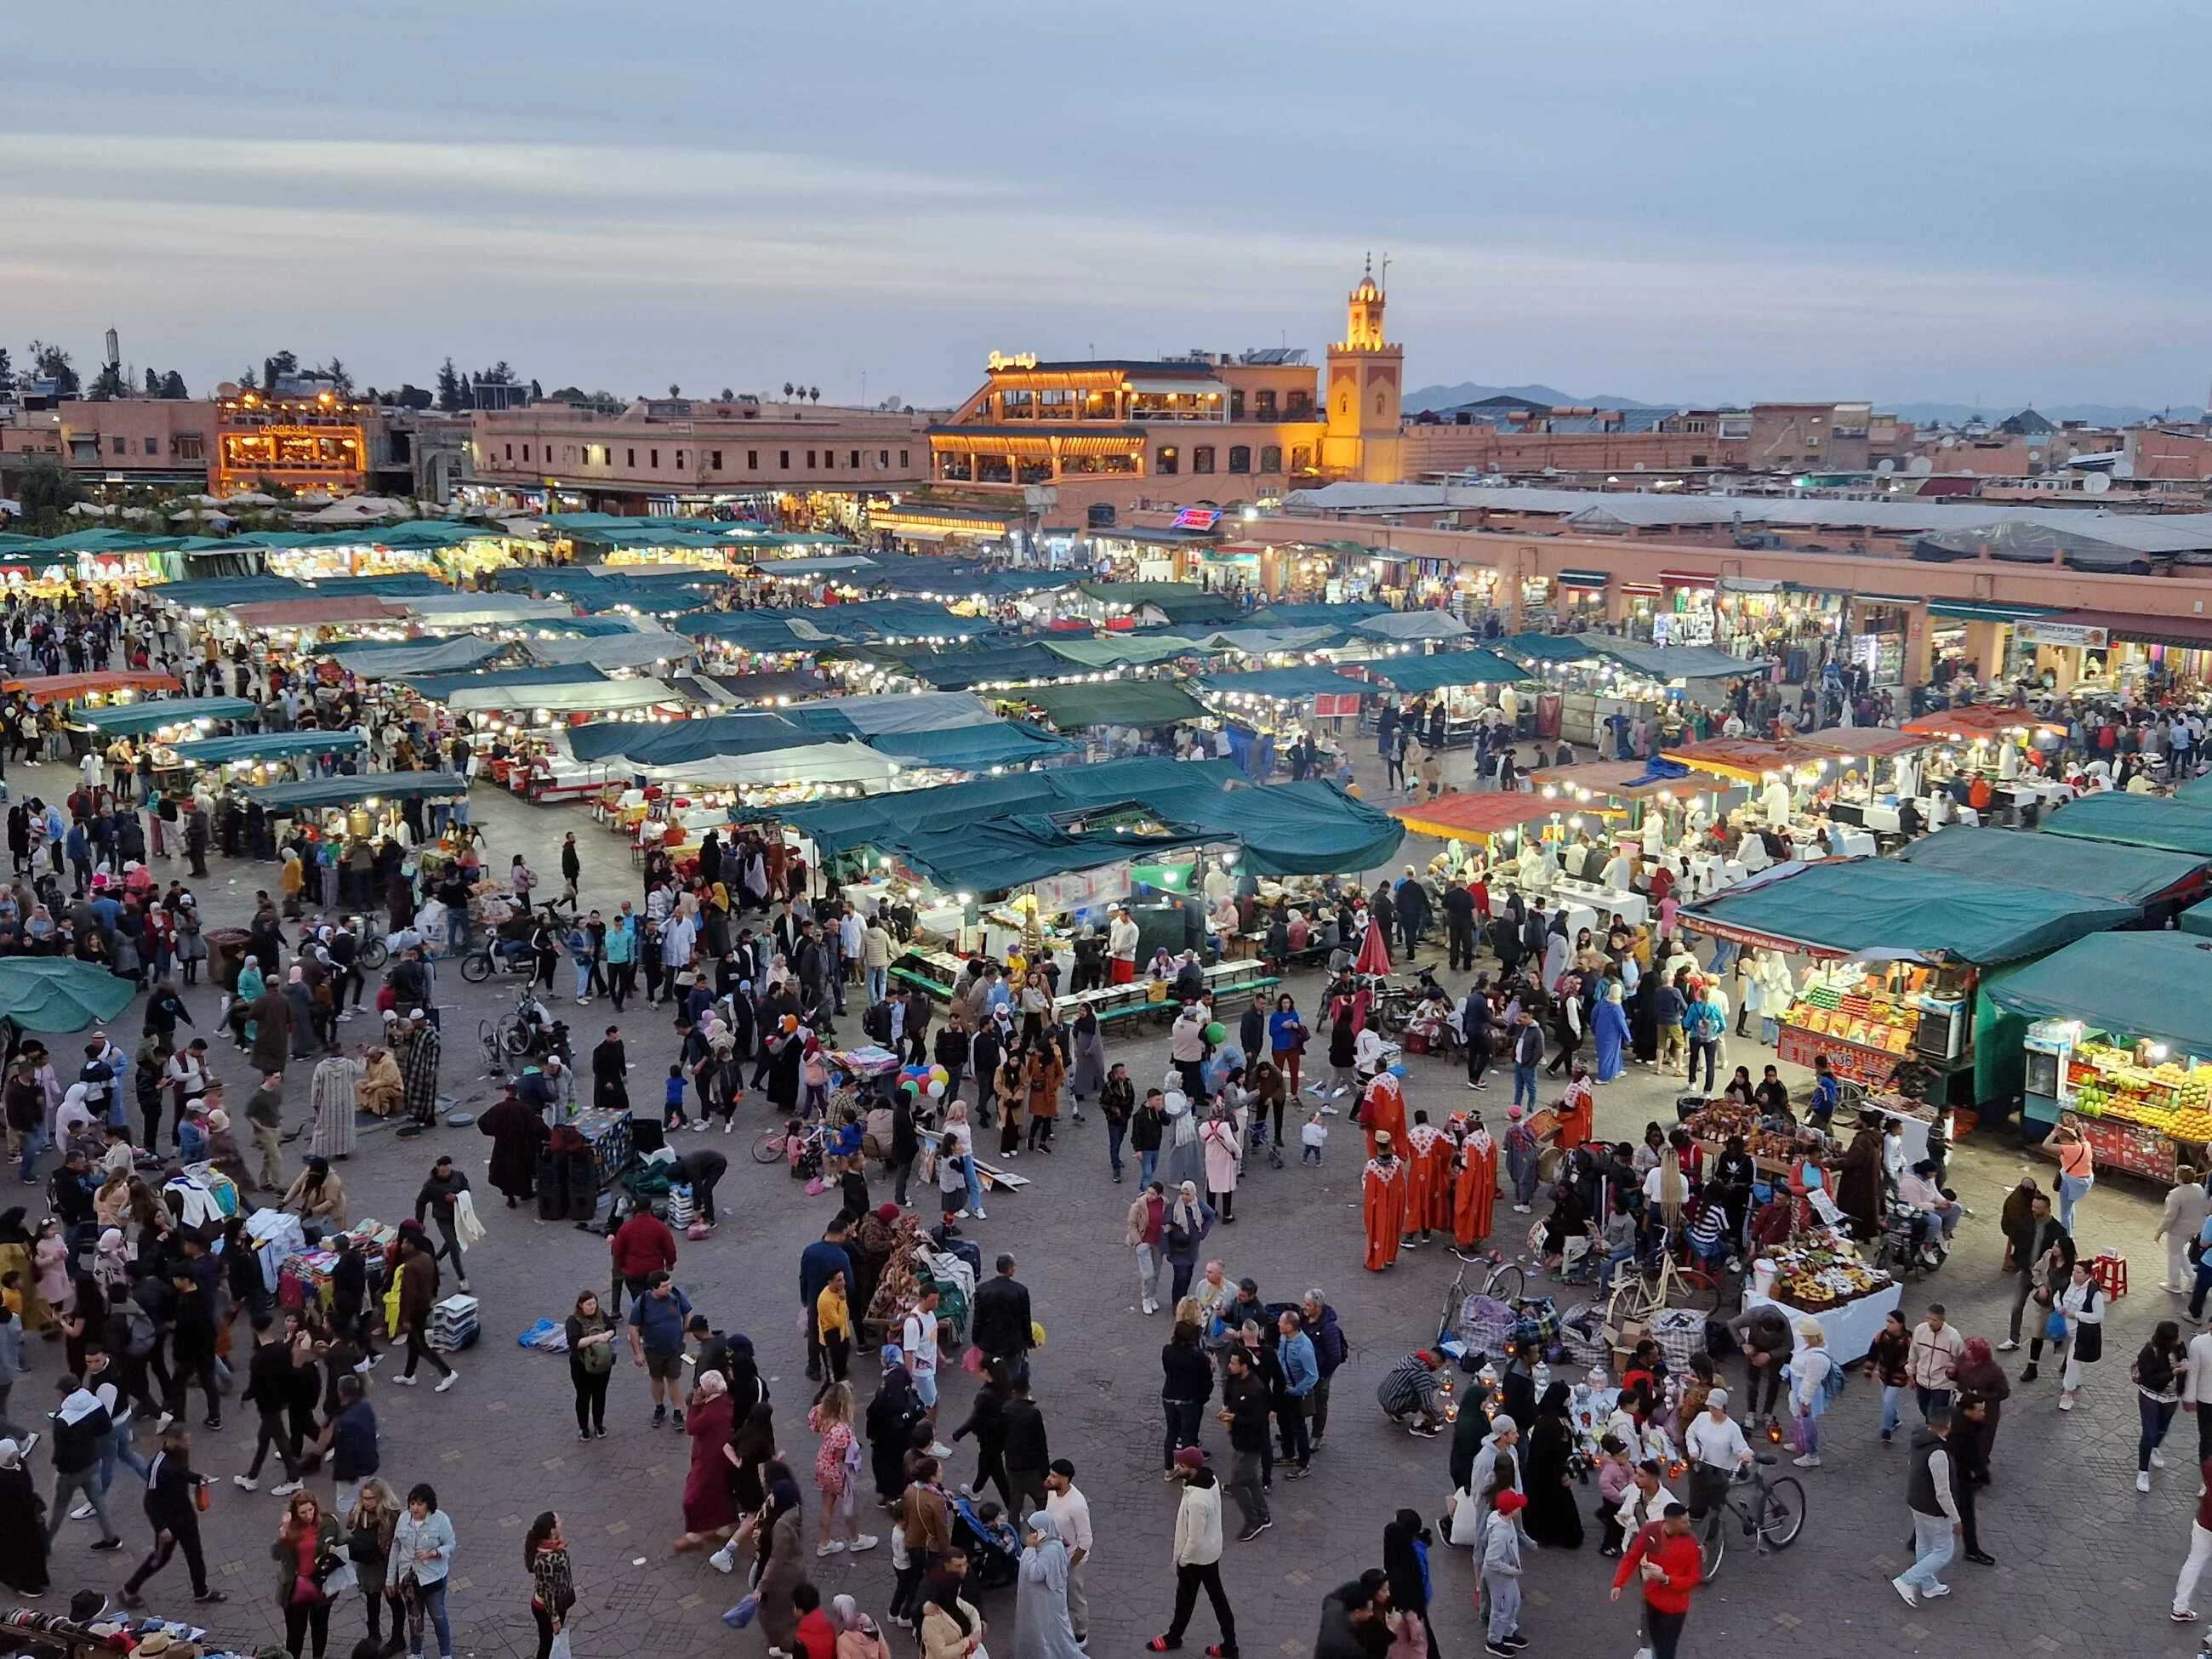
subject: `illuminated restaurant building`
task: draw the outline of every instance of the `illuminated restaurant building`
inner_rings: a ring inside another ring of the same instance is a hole
[[[298,398],[240,390],[227,383],[219,388],[216,404],[216,452],[208,466],[208,489],[218,498],[277,483],[300,494],[319,493],[338,499],[362,492],[369,479],[371,425],[379,418],[375,407],[326,392]]]
[[[1277,500],[1291,489],[1337,478],[1394,482],[1400,465],[1402,352],[1383,335],[1384,294],[1369,275],[1348,295],[1346,332],[1318,369],[1298,348],[1189,355],[1172,359],[1042,362],[1031,355],[992,356],[985,383],[927,435],[937,492],[1020,501],[1029,487],[1053,487],[1060,514],[1088,514],[1097,523],[1162,501],[1229,506]]]

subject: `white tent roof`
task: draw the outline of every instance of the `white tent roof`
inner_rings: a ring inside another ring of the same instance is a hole
[[[429,624],[453,627],[494,626],[575,615],[573,608],[568,602],[513,593],[459,593],[407,596],[398,601]]]
[[[898,763],[859,742],[837,742],[789,748],[753,755],[714,757],[680,765],[639,768],[617,761],[609,764],[616,775],[641,775],[658,782],[766,787],[790,784],[854,784],[882,787],[891,785],[901,769]]]
[[[612,711],[686,702],[690,700],[659,679],[626,678],[573,684],[531,686],[462,687],[447,697],[447,706],[457,712],[543,709],[564,713]]]
[[[1423,610],[1387,613],[1368,617],[1353,624],[1352,631],[1357,635],[1399,641],[1453,639],[1467,636],[1472,630],[1456,618],[1442,611]]]

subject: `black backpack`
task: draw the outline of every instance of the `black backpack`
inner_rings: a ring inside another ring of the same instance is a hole
[[[892,1010],[888,1001],[878,1001],[869,1007],[863,1015],[861,1024],[864,1033],[879,1043],[889,1043],[892,1036]]]

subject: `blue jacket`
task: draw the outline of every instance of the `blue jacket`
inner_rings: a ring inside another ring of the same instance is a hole
[[[842,1272],[847,1275],[848,1285],[856,1279],[852,1256],[846,1247],[822,1238],[803,1249],[799,1264],[799,1295],[802,1306],[812,1310],[820,1293],[835,1273]]]
[[[1315,1356],[1319,1376],[1325,1379],[1343,1364],[1347,1357],[1347,1345],[1334,1308],[1325,1304],[1318,1323],[1308,1325],[1303,1334],[1309,1340]]]
[[[1303,1397],[1310,1393],[1319,1382],[1320,1376],[1314,1346],[1302,1330],[1297,1334],[1281,1338],[1279,1344],[1278,1357],[1284,1373],[1285,1392],[1293,1397]]]

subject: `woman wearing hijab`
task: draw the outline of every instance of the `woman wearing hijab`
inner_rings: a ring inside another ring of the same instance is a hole
[[[1108,1063],[1096,1009],[1087,1002],[1081,1009],[1071,1030],[1073,1060],[1069,1082],[1074,1100],[1077,1120],[1080,1121],[1085,1101],[1102,1095],[1107,1074]]]
[[[710,1539],[719,1544],[736,1528],[738,1519],[731,1486],[730,1465],[724,1454],[732,1437],[732,1422],[726,1379],[720,1370],[701,1370],[686,1411],[684,1429],[690,1443],[690,1462],[682,1500],[685,1531],[673,1547],[679,1553],[699,1549]]]
[[[1437,1650],[1436,1638],[1428,1620],[1431,1582],[1425,1529],[1416,1510],[1401,1508],[1382,1532],[1382,1565],[1389,1582],[1392,1607],[1407,1616],[1408,1644],[1433,1655]]]
[[[1566,1549],[1578,1548],[1583,1540],[1583,1525],[1571,1484],[1569,1465],[1574,1441],[1568,1414],[1571,1392],[1566,1382],[1553,1380],[1537,1404],[1535,1421],[1528,1439],[1526,1489],[1528,1503],[1524,1522],[1528,1536],[1539,1544]]]
[[[1050,1514],[1041,1509],[1030,1515],[1019,1570],[1012,1659],[1083,1659],[1083,1650],[1075,1642],[1067,1602],[1068,1551]]]
[[[1170,1188],[1187,1183],[1195,1189],[1205,1178],[1196,1115],[1190,1100],[1182,1091],[1170,1089],[1164,1096],[1165,1124],[1163,1135],[1162,1178]]]
[[[1163,1220],[1162,1247],[1171,1273],[1170,1306],[1181,1303],[1188,1290],[1203,1242],[1216,1220],[1215,1212],[1199,1199],[1196,1183],[1185,1180],[1176,1189],[1176,1196],[1168,1208]]]
[[[24,1465],[17,1441],[0,1438],[0,1583],[27,1600],[43,1595],[48,1586],[48,1545],[45,1504]]]
[[[925,1413],[900,1347],[890,1344],[881,1350],[882,1376],[865,1413],[865,1425],[869,1443],[872,1470],[879,1501],[888,1506],[897,1500],[906,1486],[905,1458],[915,1425],[922,1420]]]
[[[757,1617],[769,1647],[783,1656],[795,1653],[799,1612],[792,1595],[805,1577],[799,1489],[786,1468],[769,1480],[768,1504],[747,1527],[757,1554]]]
[[[1622,1074],[1626,1068],[1626,1050],[1631,1037],[1629,1023],[1623,1006],[1623,990],[1620,980],[1607,979],[1602,998],[1597,1003],[1592,1024],[1595,1043],[1596,1078],[1599,1083],[1611,1082]]]
[[[842,1594],[833,1599],[830,1612],[830,1621],[836,1631],[836,1659],[890,1659],[889,1647],[872,1618],[859,1610],[854,1596]]]

